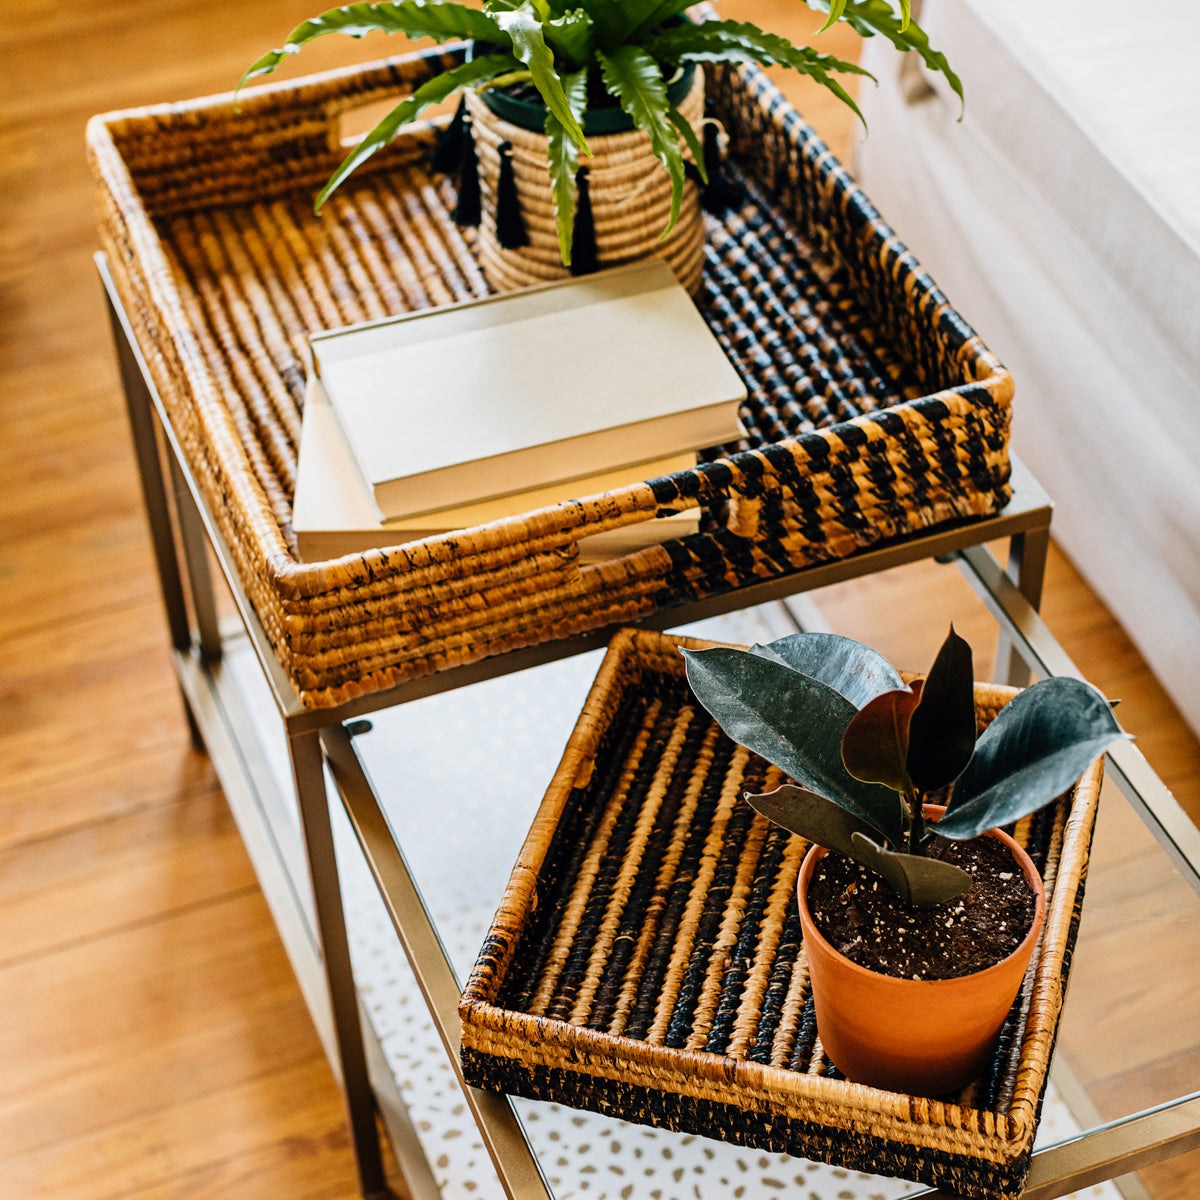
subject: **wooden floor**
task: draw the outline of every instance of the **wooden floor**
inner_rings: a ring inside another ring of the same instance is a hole
[[[319,6],[291,0],[253,6],[227,0],[102,0],[72,6],[49,0],[7,0],[0,29],[0,444],[0,680],[4,720],[0,733],[0,1194],[12,1200],[348,1198],[356,1193],[338,1095],[211,769],[191,744],[170,666],[129,440],[91,253],[96,246],[82,128],[91,113],[228,90],[245,64]],[[1122,698],[1121,717],[1192,814],[1200,814],[1200,750],[1126,638],[1065,561],[1054,556],[1045,610],[1067,649],[1103,689]],[[839,627],[874,641],[907,665],[922,666],[940,635],[952,569],[933,566],[909,576],[838,589],[826,606]],[[1183,1200],[1200,1194],[1200,1168],[1185,1163],[1148,1177],[1157,1200]],[[394,50],[394,43],[347,44],[328,38],[305,58],[304,71]],[[839,113],[812,106],[810,114],[844,150],[848,129]],[[818,20],[793,5],[782,22],[802,37]],[[745,0],[737,14],[782,11],[779,0]]]

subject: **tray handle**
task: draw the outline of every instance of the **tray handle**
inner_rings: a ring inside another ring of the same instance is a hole
[[[386,94],[369,97],[349,96],[330,101],[326,108],[327,128],[327,148],[332,152],[344,154],[365,137],[397,104],[412,92],[411,86],[402,86]],[[445,101],[429,107],[413,125],[418,126],[429,124],[442,125],[449,121],[458,102],[456,94]]]
[[[414,53],[387,59],[360,69],[357,87],[327,97],[323,107],[328,127],[326,133],[327,148],[332,152],[344,153],[360,140],[402,100],[438,71],[465,57],[467,42],[456,42]],[[418,124],[429,122],[440,123],[449,118],[459,101],[456,94],[449,99],[426,110]]]

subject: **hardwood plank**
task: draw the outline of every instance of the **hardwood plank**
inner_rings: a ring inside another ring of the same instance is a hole
[[[877,648],[901,670],[924,671],[931,664],[951,624],[971,644],[976,678],[990,679],[995,661],[996,625],[981,608],[961,573],[952,565],[928,561],[883,572],[871,578],[869,587],[857,586],[858,580],[819,590],[812,595],[823,615],[838,632],[857,638]]]
[[[1200,1077],[1200,1053],[1193,1047],[1184,1052],[1174,1053],[1165,1058],[1144,1061],[1134,1070],[1125,1072],[1107,1081],[1095,1082],[1089,1090],[1103,1117],[1114,1118],[1162,1103],[1165,1097],[1172,1098],[1185,1095],[1196,1090],[1196,1082]]]
[[[78,1137],[37,1154],[17,1158],[8,1164],[7,1181],[13,1200],[64,1200],[85,1194],[97,1200],[114,1200],[144,1192],[179,1195],[195,1176],[227,1171],[226,1186],[238,1186],[244,1193],[298,1195],[343,1198],[354,1194],[346,1185],[349,1152],[345,1133],[340,1129],[341,1104],[331,1093],[320,1094],[315,1104],[310,1096],[315,1079],[328,1069],[317,1061],[220,1089],[113,1126],[92,1136]],[[246,1143],[245,1129],[263,1125],[288,1128],[286,1140]],[[273,1164],[275,1179],[264,1179],[247,1169],[265,1159]],[[106,1164],[97,1188],[96,1163]]]
[[[0,705],[0,988],[0,1151],[6,1196],[88,1200],[107,1197],[338,1200],[357,1194],[338,1094],[206,760],[191,748],[169,658],[105,314],[91,257],[97,243],[82,132],[92,113],[230,91],[246,64],[318,9],[308,0],[249,7],[231,0],[159,0],[149,20],[144,0],[99,0],[83,8],[49,0],[10,0],[0,28],[0,319]],[[1151,933],[1177,911],[1171,890],[1143,872],[1147,851],[1115,807],[1106,803],[1084,925],[1097,954],[1080,956],[1063,1043],[1088,1066],[1088,1084],[1101,1107],[1114,1113],[1193,1080],[1200,1052],[1193,1010],[1200,956],[1176,959],[1165,982]],[[1098,686],[1123,700],[1119,715],[1190,813],[1200,817],[1200,748],[1123,634],[1064,558],[1051,557],[1045,613],[1065,647]],[[818,598],[836,627],[877,645],[903,667],[924,667],[951,619],[975,646],[978,674],[990,672],[994,631],[954,568],[928,564],[823,592]],[[861,132],[839,104],[810,82],[778,69],[771,74],[845,161]],[[400,38],[323,39],[280,70],[284,79],[402,51]],[[723,0],[722,13],[806,39],[822,19],[805,7],[774,0]],[[1200,1191],[1200,1156],[1192,1155],[1143,1174],[1154,1200],[1189,1200]],[[1114,1003],[1156,1025],[1139,987],[1173,1003],[1176,1025],[1139,1044],[1108,1015]],[[855,38],[840,27],[819,48],[853,58]]]
[[[0,1082],[0,1099],[11,1100],[37,1085],[46,1085],[105,1067],[124,1075],[130,1062],[145,1062],[147,1021],[157,1028],[165,1045],[209,1030],[206,990],[230,1000],[257,1005],[288,990],[290,979],[276,954],[272,930],[257,920],[263,900],[249,886],[161,919],[122,927],[55,952],[23,958],[0,971],[9,1019],[0,1030],[0,1049],[6,1067]],[[205,983],[197,986],[197,964],[210,964]],[[141,989],[130,989],[128,980],[143,979]],[[163,1076],[173,1074],[164,1061]]]
[[[102,756],[108,747],[78,758],[58,772],[39,772],[37,779],[25,779],[18,783],[9,778],[4,787],[5,804],[0,805],[0,851],[62,834],[173,799],[188,800],[209,789],[217,789],[215,774],[207,756],[190,748],[181,700],[178,696],[171,703],[154,708],[163,734],[151,746],[135,753]]]
[[[333,1182],[326,1195],[350,1195],[346,1182],[352,1175],[339,1102],[318,1042],[257,888],[247,884],[214,900],[196,899],[190,907],[155,915],[149,905],[144,919],[0,968],[6,1015],[0,1046],[5,1069],[0,1083],[0,1155],[6,1163],[6,1195],[21,1197],[118,1196],[142,1188],[159,1186],[249,1157],[272,1157],[291,1189],[315,1170]]]
[[[160,648],[168,643],[144,514],[134,510],[122,515],[114,506],[107,511],[83,516],[74,524],[66,520],[0,545],[0,567],[12,581],[6,590],[7,610],[0,620],[0,638],[45,640],[46,629],[79,630],[72,638],[82,641],[83,627],[96,608],[124,613],[129,621],[138,613]],[[62,557],[46,562],[47,538],[63,549]]]
[[[58,770],[75,771],[80,763],[129,760],[167,736],[182,750],[187,737],[175,714],[178,693],[165,653],[131,627],[125,631],[126,654],[142,654],[158,664],[159,671],[148,671],[138,657],[122,658],[118,649],[85,663],[66,665],[31,674],[2,686],[0,698],[15,722],[0,729],[0,751],[5,791],[38,782]]]
[[[255,886],[255,877],[242,848],[238,829],[218,789],[210,786],[203,794],[182,798],[173,795],[160,804],[66,830],[62,835],[0,851],[0,970],[18,960],[46,955],[117,929],[159,920]],[[77,914],[69,925],[59,917],[60,908]]]
[[[290,1200],[344,1200],[349,1194],[345,1180],[349,1152],[344,1133],[320,1130],[313,1134],[297,1134],[246,1153],[203,1165],[185,1172],[169,1181],[126,1193],[124,1200],[177,1200],[182,1194],[190,1200],[224,1200],[228,1197],[244,1195],[285,1196]],[[304,1080],[296,1080],[297,1088],[303,1086]]]

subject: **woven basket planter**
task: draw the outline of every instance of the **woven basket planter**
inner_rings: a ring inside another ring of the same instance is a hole
[[[494,290],[503,291],[562,278],[569,273],[561,260],[552,191],[547,165],[547,139],[542,132],[521,127],[495,113],[483,97],[470,90],[465,94],[477,153],[482,210],[478,247],[484,273]],[[660,254],[691,294],[699,290],[703,257],[704,224],[696,182],[686,179],[679,221],[665,239],[661,237],[669,218],[672,190],[670,177],[653,153],[646,133],[634,131],[586,135],[594,156],[580,160],[586,167],[599,267],[612,267]],[[497,234],[497,195],[501,165],[501,147],[510,147],[518,202],[529,245],[504,248]],[[704,73],[697,69],[678,109],[701,137],[704,102]]]
[[[932,1185],[957,1194],[994,1200],[1020,1195],[1028,1169],[1076,935],[1102,773],[1097,761],[1069,795],[1009,830],[1035,863],[1045,883],[1047,910],[1041,938],[992,1060],[980,1078],[955,1094],[934,1100],[847,1082],[825,1057],[816,1031],[795,886],[807,843],[756,814],[740,795],[776,787],[782,774],[729,740],[689,693],[678,647],[707,643],[627,630],[615,637],[522,850],[460,1004],[463,1068],[469,1082],[486,1088],[587,1109],[640,1123]],[[977,684],[977,717],[985,725],[1015,691]]]
[[[338,129],[346,111],[409,92],[462,54],[442,50],[245,90],[236,111],[230,95],[94,117],[87,130],[102,242],[115,283],[176,434],[278,659],[305,706],[327,707],[441,670],[565,635],[636,620],[673,605],[771,579],[942,523],[993,514],[1008,501],[1011,377],[951,306],[820,140],[761,72],[751,68],[709,70],[705,92],[730,140],[725,176],[743,189],[743,201],[720,217],[707,214],[699,308],[747,384],[746,440],[705,453],[697,468],[436,538],[310,564],[296,559],[291,513],[310,332],[488,294],[473,231],[455,227],[453,184],[428,168],[438,130],[433,124],[413,128],[371,159],[313,216],[313,197],[346,154]],[[600,564],[580,564],[579,539],[691,504],[705,511],[701,532]]]

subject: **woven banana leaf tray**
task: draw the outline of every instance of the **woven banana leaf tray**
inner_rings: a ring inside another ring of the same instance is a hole
[[[310,332],[485,295],[472,232],[455,227],[453,184],[428,166],[437,131],[433,122],[405,134],[358,171],[316,218],[312,199],[345,152],[340,130],[354,109],[408,93],[463,49],[422,53],[244,92],[238,112],[230,95],[95,117],[87,133],[103,250],[163,403],[279,660],[306,706],[329,706],[458,664],[588,629],[634,620],[680,602],[737,588],[949,521],[993,514],[1008,501],[1011,378],[925,274],[821,141],[757,69],[713,69],[707,78],[711,112],[729,135],[726,175],[743,189],[740,203],[708,218],[700,308],[747,383],[746,440],[705,454],[695,469],[425,541],[314,563],[297,560],[291,515]],[[705,514],[701,532],[603,563],[580,565],[578,540],[698,500]]]
[[[768,823],[740,799],[743,790],[761,791],[782,781],[778,771],[730,741],[691,697],[678,648],[706,643],[625,629],[615,637],[525,844],[461,1000],[462,1062],[468,1081],[485,1088],[592,1110],[637,1122],[918,1182],[990,1200],[1017,1196],[1026,1178],[1076,934],[1102,772],[1098,761],[1069,795],[1011,830],[1044,875],[1048,909],[1044,932],[987,1074],[956,1095],[932,1100],[848,1083],[824,1056],[815,1029],[794,889],[806,842]],[[976,707],[981,726],[1015,693],[1011,689],[976,685]]]

